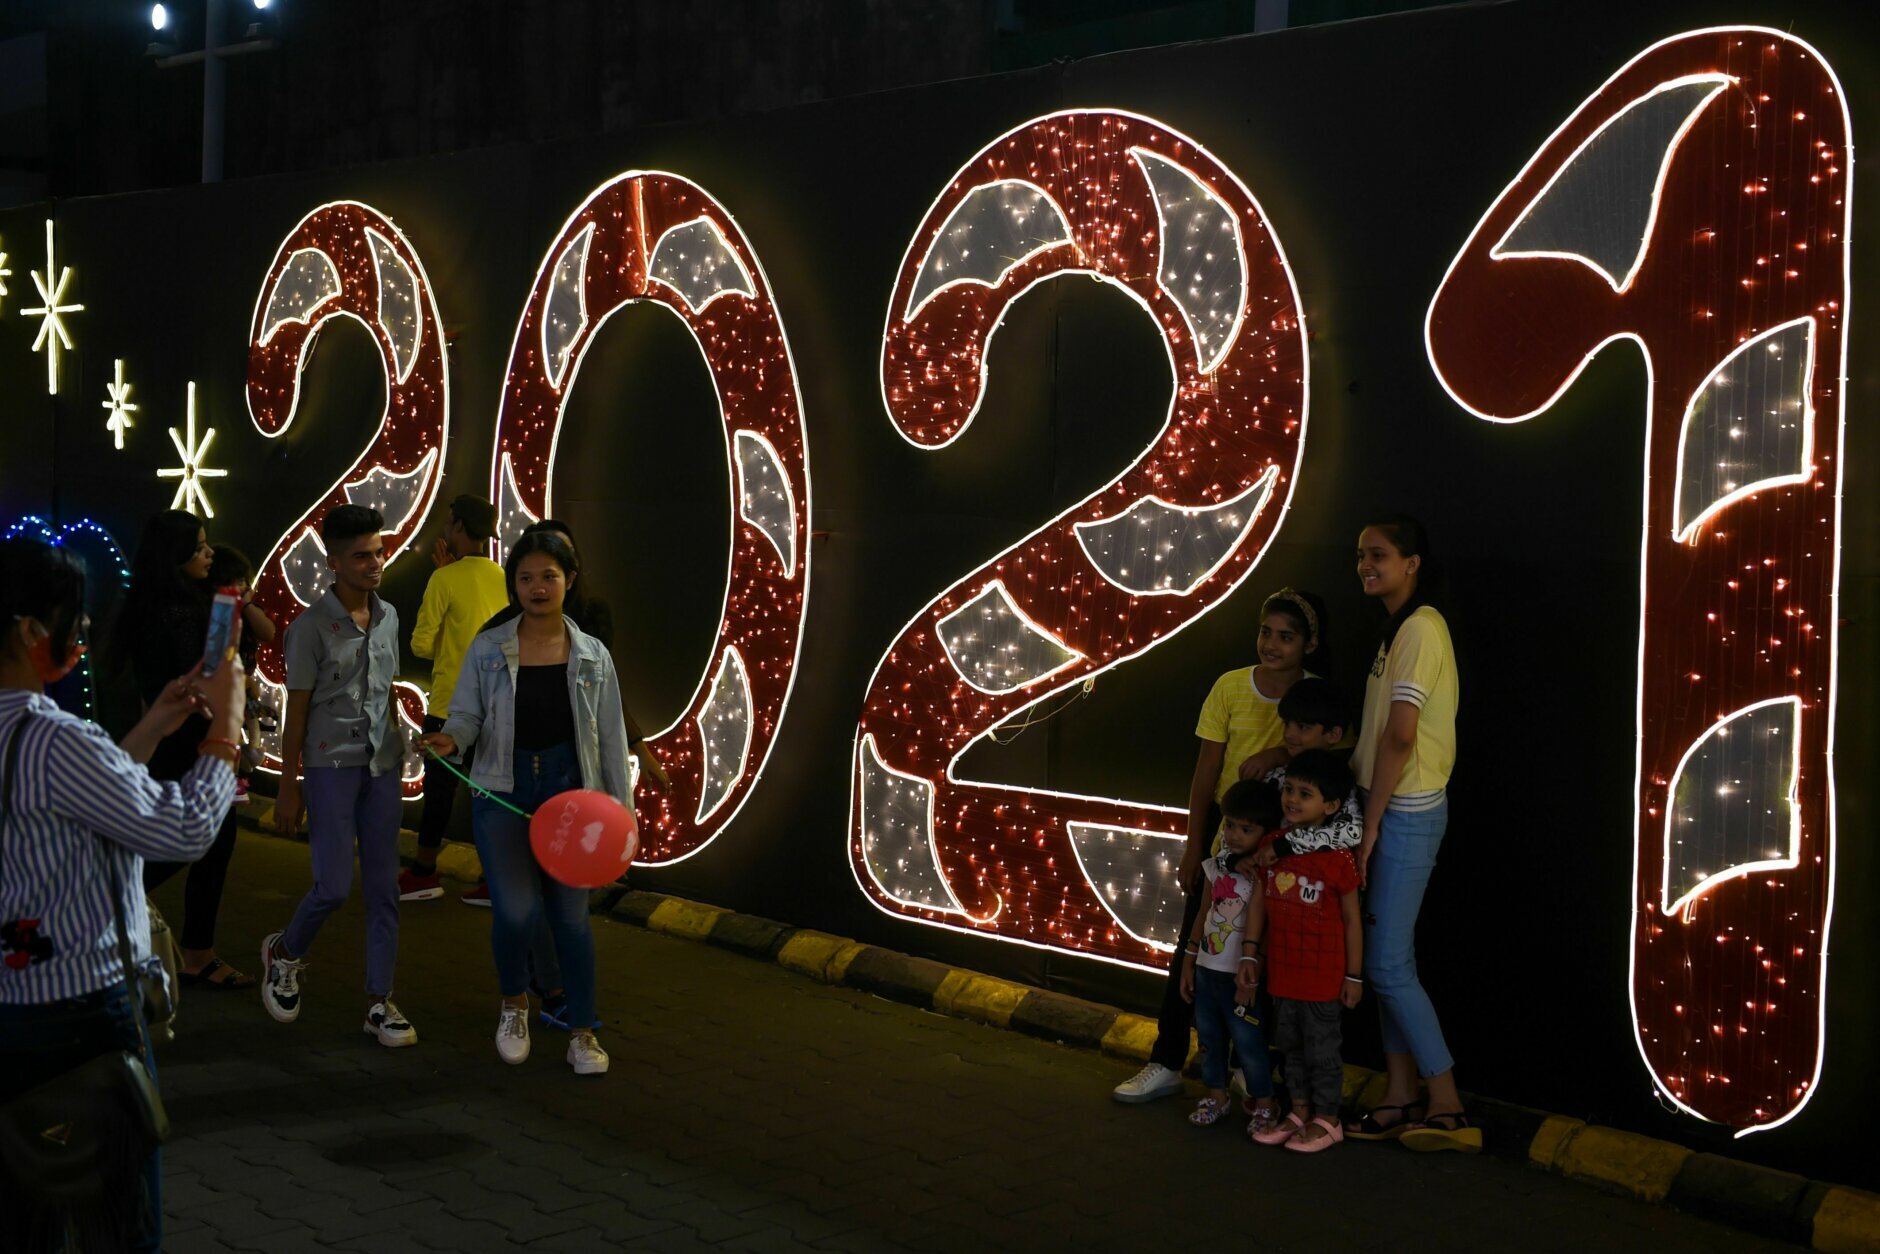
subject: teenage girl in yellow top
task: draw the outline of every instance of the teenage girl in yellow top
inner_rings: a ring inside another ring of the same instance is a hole
[[[1364,968],[1380,1008],[1389,1086],[1376,1108],[1345,1131],[1358,1139],[1400,1139],[1411,1149],[1480,1151],[1481,1132],[1469,1124],[1456,1088],[1451,1058],[1433,1007],[1418,978],[1414,952],[1415,922],[1447,823],[1446,788],[1456,754],[1457,669],[1446,620],[1422,598],[1429,548],[1423,526],[1413,519],[1396,514],[1366,525],[1358,540],[1357,571],[1364,594],[1379,599],[1388,615],[1366,685],[1360,736],[1351,764],[1364,802],[1364,824],[1358,864],[1365,886]],[[1419,1074],[1430,1090],[1426,1111],[1416,1102]]]

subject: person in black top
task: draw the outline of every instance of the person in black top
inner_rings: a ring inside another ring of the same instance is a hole
[[[152,705],[176,676],[188,672],[203,656],[213,589],[207,581],[214,555],[201,520],[183,510],[165,510],[147,520],[133,561],[131,583],[114,629],[112,668],[119,674],[128,666],[144,705]],[[229,863],[235,846],[236,820],[232,807],[222,818],[214,844],[196,863],[147,861],[143,872],[147,892],[189,867],[184,896],[181,980],[192,987],[218,989],[251,988],[256,980],[223,962],[215,952],[215,931]],[[151,776],[160,781],[181,780],[198,762],[198,747],[208,733],[208,720],[194,715],[158,744],[148,763]]]
[[[613,623],[610,609],[605,602],[570,587],[566,595],[563,611],[583,633],[599,641],[611,654],[613,647]],[[670,780],[658,758],[645,744],[645,736],[629,708],[624,713],[630,749],[638,761],[642,773],[661,791],[670,790]],[[529,525],[522,535],[545,531],[560,534],[579,555],[579,546],[568,523],[549,517]],[[479,634],[516,618],[521,612],[520,606],[513,602],[479,627]]]

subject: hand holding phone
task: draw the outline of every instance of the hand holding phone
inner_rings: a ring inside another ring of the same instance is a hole
[[[231,586],[219,589],[212,601],[203,657],[202,673],[205,678],[214,675],[224,661],[232,657],[235,625],[240,612],[241,600],[240,589]]]

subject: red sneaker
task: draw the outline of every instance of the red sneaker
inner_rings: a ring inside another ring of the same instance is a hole
[[[398,880],[399,897],[401,901],[417,901],[441,898],[444,893],[439,876],[434,873],[428,875],[420,874],[413,869],[401,870]]]
[[[487,908],[491,905],[487,881],[480,881],[474,887],[463,894],[460,899],[465,905]]]

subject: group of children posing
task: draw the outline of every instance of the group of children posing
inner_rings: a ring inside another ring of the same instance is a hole
[[[1362,823],[1350,767],[1333,751],[1344,737],[1348,719],[1329,681],[1307,677],[1294,684],[1277,707],[1291,761],[1258,777],[1234,781],[1220,798],[1221,824],[1215,849],[1202,865],[1206,888],[1185,942],[1180,978],[1181,996],[1192,1005],[1207,1092],[1189,1118],[1196,1125],[1212,1125],[1230,1114],[1228,1048],[1230,1040],[1245,1082],[1251,1115],[1248,1132],[1253,1141],[1307,1153],[1322,1151],[1343,1138],[1338,1121],[1343,1087],[1341,1011],[1358,1005],[1363,989],[1359,874],[1353,851],[1361,841]],[[1276,1107],[1258,990],[1263,984],[1270,999],[1273,1045],[1283,1054],[1292,1110],[1282,1117]]]

